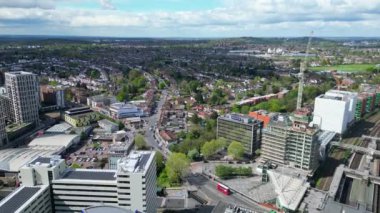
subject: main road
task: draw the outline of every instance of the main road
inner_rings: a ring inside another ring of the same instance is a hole
[[[164,104],[168,95],[167,91],[163,90],[159,101],[156,108],[155,113],[149,117],[145,118],[146,123],[145,134],[145,139],[148,145],[152,147],[163,154],[166,158],[167,157],[168,151],[164,146],[161,147],[157,141],[154,136],[155,130],[159,121],[161,115],[161,111],[162,107]]]
[[[197,194],[206,198],[211,204],[211,205],[215,205],[218,201],[222,201],[233,204],[253,210],[257,212],[266,212],[269,210],[259,206],[258,204],[251,200],[237,193],[233,193],[230,195],[225,195],[217,190],[217,182],[211,180],[200,174],[191,174],[186,178],[189,183],[190,184],[196,186],[198,190]]]

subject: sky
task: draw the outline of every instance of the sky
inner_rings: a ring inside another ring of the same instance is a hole
[[[184,37],[189,38],[212,37],[237,37],[246,36],[261,37],[308,36],[312,30],[315,36],[344,37],[354,36],[371,37],[380,37],[380,0],[0,0],[0,35],[52,35],[85,36],[130,37]]]

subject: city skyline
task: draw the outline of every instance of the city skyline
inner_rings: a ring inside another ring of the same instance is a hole
[[[0,26],[2,35],[48,35],[81,36],[137,37],[231,37],[250,36],[259,37],[298,36],[307,36],[313,30],[316,36],[346,36],[366,36],[373,37],[379,35],[380,2],[375,0],[366,0],[359,3],[352,0],[317,0],[309,1],[293,0],[289,1],[277,0],[272,1],[224,0],[201,1],[171,0],[138,1],[132,0],[82,0],[78,1],[68,0],[55,1],[51,0],[43,0],[29,1],[25,0],[7,1],[0,0]]]

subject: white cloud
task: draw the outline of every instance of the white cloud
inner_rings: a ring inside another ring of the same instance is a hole
[[[112,10],[116,9],[114,5],[112,4],[111,0],[100,0],[100,3],[103,9]]]
[[[104,10],[88,9],[66,9],[54,8],[54,2],[60,0],[37,0],[33,1],[21,0],[14,0],[12,5],[8,1],[0,0],[0,27],[16,25],[30,25],[37,24],[45,26],[62,26],[62,28],[77,32],[86,27],[85,31],[91,29],[95,32],[99,29],[113,28],[118,29],[122,32],[128,32],[127,28],[142,29],[138,32],[157,32],[169,34],[173,32],[187,36],[189,32],[194,36],[198,36],[200,31],[207,34],[220,36],[219,32],[229,35],[274,35],[277,29],[278,35],[297,33],[307,34],[312,29],[326,33],[335,34],[348,30],[355,30],[359,33],[364,33],[366,30],[379,33],[380,19],[380,0],[363,0],[359,2],[352,0],[227,0],[218,8],[207,10],[170,12],[166,11],[136,12],[130,12],[108,9],[116,9],[110,0],[92,0],[100,2]],[[84,1],[82,0],[61,0],[65,1]]]

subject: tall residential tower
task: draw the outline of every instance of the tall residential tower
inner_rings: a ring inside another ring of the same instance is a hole
[[[9,97],[12,109],[14,122],[19,123],[39,123],[39,106],[40,108],[39,99],[39,84],[37,75],[27,72],[20,71],[16,72],[5,72],[5,84],[7,92],[8,97]]]

